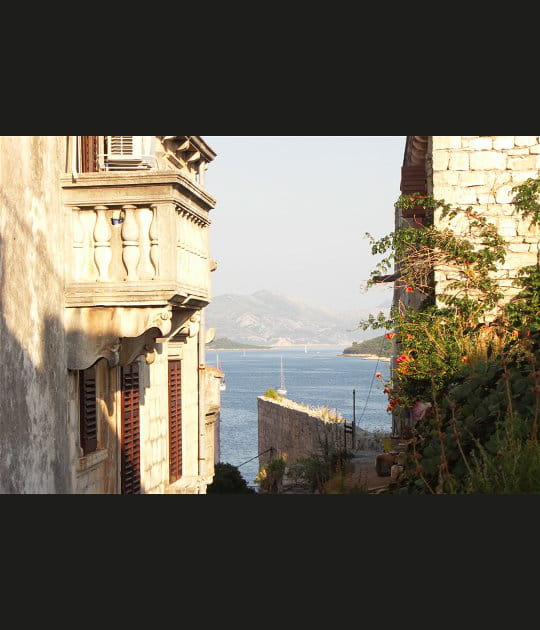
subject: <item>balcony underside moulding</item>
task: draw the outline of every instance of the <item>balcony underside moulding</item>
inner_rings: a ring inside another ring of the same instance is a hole
[[[126,283],[105,283],[101,286],[95,282],[71,283],[67,286],[65,293],[66,307],[145,307],[165,308],[168,304],[197,309],[207,306],[210,300],[207,289],[192,287],[187,288],[174,283]]]
[[[86,370],[100,359],[105,358],[111,367],[129,364],[139,356],[154,352],[156,338],[164,339],[176,335],[186,326],[193,314],[192,310],[171,308],[153,307],[110,307],[72,308],[65,309],[65,320],[67,343],[67,363],[70,370]]]

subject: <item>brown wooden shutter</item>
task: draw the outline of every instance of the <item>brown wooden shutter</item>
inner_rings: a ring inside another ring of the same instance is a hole
[[[141,489],[140,458],[140,401],[139,378],[139,364],[136,362],[122,369],[122,405],[121,412],[122,416],[121,437],[121,494],[140,494]]]
[[[411,195],[415,193],[418,193],[422,195],[427,195],[427,181],[426,168],[424,164],[420,165],[408,166],[402,166],[401,192],[405,195]],[[425,216],[425,209],[419,206],[420,207],[412,208],[403,211],[402,216],[405,218],[417,217],[422,218]]]
[[[405,194],[411,194],[416,193],[427,194],[427,186],[426,167],[423,165],[406,166],[402,167],[401,193]]]
[[[87,173],[99,172],[99,136],[81,136],[81,172]]]
[[[97,450],[97,434],[98,430],[97,421],[96,377],[96,369],[95,366],[87,370],[79,372],[80,420],[80,443],[85,456]]]
[[[169,374],[168,378],[169,400],[169,450],[170,472],[170,483],[173,483],[182,477],[182,410],[181,406],[182,402],[181,381],[181,360],[169,361]]]

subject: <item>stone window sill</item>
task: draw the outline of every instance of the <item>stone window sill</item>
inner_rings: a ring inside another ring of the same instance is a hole
[[[96,467],[107,459],[108,455],[108,449],[102,449],[88,455],[79,458],[77,465],[77,472],[80,473],[85,472],[91,469]]]

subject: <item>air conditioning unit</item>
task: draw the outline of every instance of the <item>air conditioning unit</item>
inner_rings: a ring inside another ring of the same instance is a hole
[[[156,166],[155,153],[155,137],[137,136],[107,136],[107,149],[105,157],[105,166],[106,170],[145,170]]]

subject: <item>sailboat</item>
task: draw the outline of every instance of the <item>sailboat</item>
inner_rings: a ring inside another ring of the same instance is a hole
[[[305,345],[305,350],[304,351],[306,355],[308,353],[307,349],[307,345]]]
[[[288,393],[285,387],[285,383],[283,365],[283,357],[281,357],[281,383],[280,387],[277,391],[277,392],[280,396],[284,396]]]
[[[223,375],[220,380],[221,380],[220,385],[220,391],[226,391],[227,388],[226,383],[225,376]],[[217,369],[221,371],[220,365],[219,362],[219,354],[217,354],[216,357],[216,365]]]

